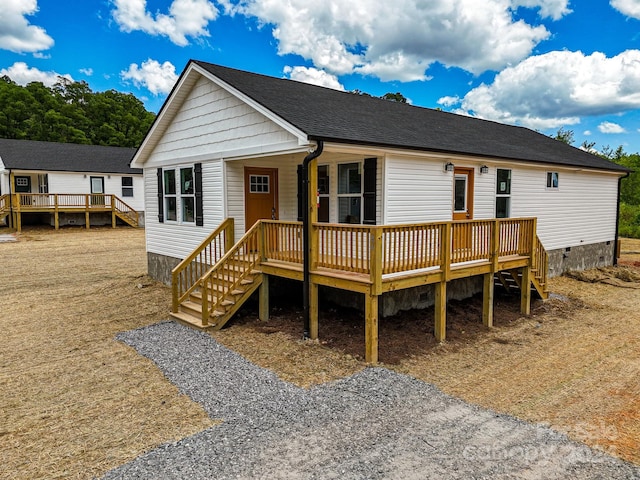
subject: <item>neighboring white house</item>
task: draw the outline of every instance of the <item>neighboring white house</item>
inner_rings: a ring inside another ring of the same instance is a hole
[[[115,195],[139,213],[140,224],[144,224],[144,195],[142,169],[130,168],[129,164],[135,152],[133,148],[4,139],[0,139],[0,196],[13,193],[32,194],[94,194]],[[85,215],[68,212],[60,215],[60,224],[85,224]],[[91,224],[107,224],[112,222],[108,214],[91,220]],[[48,215],[45,221],[51,220],[53,223],[53,215]],[[35,218],[36,214],[24,213]]]
[[[615,263],[619,180],[629,172],[621,166],[528,129],[319,87],[284,79],[274,78],[192,60],[186,67],[130,165],[144,170],[147,249],[150,276],[170,282],[170,270],[227,217],[234,217],[237,239],[259,218],[299,219],[297,167],[320,140],[325,144],[318,161],[318,220],[335,223],[396,224],[502,217],[537,217],[538,236],[550,254],[550,274]]]

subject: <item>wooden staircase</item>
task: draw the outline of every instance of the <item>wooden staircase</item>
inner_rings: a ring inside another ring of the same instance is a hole
[[[138,212],[123,201],[117,196],[113,195],[112,197],[113,207],[114,212],[117,218],[119,218],[129,225],[133,227],[139,227],[139,216]]]
[[[538,294],[542,300],[547,299],[549,295],[548,286],[548,257],[547,253],[536,234],[536,239],[531,271],[531,283],[530,288]],[[504,287],[507,292],[512,291],[520,291],[522,288],[522,269],[514,269],[512,270],[506,270],[498,272],[494,275],[495,284]]]
[[[233,220],[228,219],[186,259],[172,271],[173,303],[171,316],[181,322],[199,329],[220,329],[256,290],[262,283],[263,277],[259,267],[261,258],[257,252],[261,223],[257,223],[235,245],[232,238]],[[205,272],[197,278],[198,273]],[[211,266],[207,269],[207,261]],[[220,239],[224,235],[227,239]]]
[[[0,195],[0,222],[1,222],[10,214],[11,210],[10,208],[11,204],[11,200],[10,195],[6,194],[4,195]]]

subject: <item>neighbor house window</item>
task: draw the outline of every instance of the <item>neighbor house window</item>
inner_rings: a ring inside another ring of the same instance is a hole
[[[362,174],[361,163],[338,164],[338,223],[348,223],[357,224],[361,223],[362,207]]]
[[[549,189],[558,189],[559,187],[559,176],[558,172],[547,172],[546,175],[546,187]]]
[[[132,197],[134,196],[133,189],[133,177],[122,177],[121,181],[122,191],[122,197]]]
[[[190,223],[195,222],[195,201],[194,178],[193,167],[180,168],[180,189],[181,211],[181,221],[183,222]]]
[[[511,170],[505,169],[497,169],[496,199],[496,218],[508,218],[510,215],[510,205],[511,183]]]
[[[320,165],[318,168],[318,200],[319,204],[318,211],[318,222],[329,222],[330,188],[329,165]]]
[[[164,170],[163,185],[164,183],[164,216],[167,221],[177,221],[177,207],[176,184],[176,171],[172,169],[170,170]]]

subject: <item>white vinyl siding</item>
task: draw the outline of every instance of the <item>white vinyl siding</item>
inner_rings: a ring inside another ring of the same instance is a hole
[[[174,222],[158,223],[157,173],[155,169],[145,169],[145,191],[147,208],[145,222],[147,251],[167,256],[181,259],[189,255],[201,241],[205,239],[225,219],[223,196],[224,189],[221,159],[202,163],[203,209],[204,226],[197,226],[193,223],[178,224]],[[176,165],[175,169],[179,172],[181,165]],[[178,213],[182,208],[178,200]],[[192,164],[187,164],[183,166],[192,166]]]
[[[201,78],[196,83],[144,166],[149,167],[174,162],[176,158],[229,157],[235,154],[261,153],[280,150],[285,147],[294,148],[299,146],[297,138],[266,117],[205,78]]]
[[[385,163],[385,201],[384,224],[416,223],[440,221],[449,221],[452,217],[453,172],[444,172],[443,162],[431,161],[419,158],[397,157],[387,156]]]
[[[550,250],[609,241],[613,241],[615,237],[617,190],[617,176],[605,174],[559,170],[560,188],[550,190],[546,188],[546,174],[549,169],[521,168],[512,168],[511,199],[511,217],[537,216],[538,220],[537,226],[538,234],[546,249]]]

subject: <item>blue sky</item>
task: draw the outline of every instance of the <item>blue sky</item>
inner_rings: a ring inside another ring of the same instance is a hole
[[[157,112],[188,60],[192,58],[269,75],[305,81],[348,91],[356,89],[375,95],[399,91],[414,104],[533,128],[549,135],[561,128],[574,131],[575,145],[595,141],[595,149],[623,147],[627,153],[640,152],[640,0],[349,0],[84,0],[4,0],[0,16],[0,73],[21,84],[39,80],[51,86],[59,76],[88,83],[95,92],[110,89],[136,94],[151,111]]]

